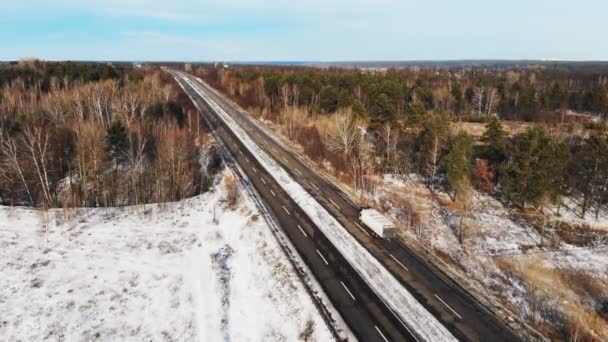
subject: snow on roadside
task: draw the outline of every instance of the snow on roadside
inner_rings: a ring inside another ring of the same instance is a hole
[[[376,293],[381,297],[416,334],[426,341],[451,341],[455,340],[451,333],[427,311],[381,264],[342,227],[336,219],[332,216],[299,184],[279,165],[261,149],[233,119],[205,93],[200,91],[199,86],[188,79],[184,78],[207,103],[211,106],[262,165],[275,179],[288,194],[308,215],[324,234],[365,280]]]
[[[61,210],[49,211],[48,234],[41,231],[42,216],[39,210],[0,207],[0,308],[0,337],[9,341],[54,340],[97,340],[256,341],[300,341],[305,330],[309,332],[311,340],[330,341],[332,336],[264,220],[260,219],[253,203],[248,199],[235,211],[225,210],[221,185],[216,185],[215,191],[178,203],[114,209],[76,209],[67,220]]]

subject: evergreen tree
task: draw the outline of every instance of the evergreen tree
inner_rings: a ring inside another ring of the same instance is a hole
[[[482,152],[483,158],[488,160],[492,166],[497,166],[505,159],[505,149],[507,133],[505,132],[499,119],[495,116],[491,116],[486,125],[486,129],[481,138],[481,141],[485,143],[486,145]]]
[[[519,107],[518,109],[524,121],[534,122],[538,120],[540,109],[540,105],[536,90],[533,86],[529,86],[522,91],[521,97],[519,101]]]
[[[571,163],[572,184],[570,185],[582,196],[581,207],[581,217],[584,217],[598,194],[600,189],[605,188],[605,184],[608,177],[608,138],[596,134],[591,136],[575,149]]]
[[[527,204],[537,205],[544,195],[556,196],[556,180],[563,174],[568,156],[567,145],[548,136],[543,128],[535,127],[530,129],[525,133],[517,135],[507,147],[506,159],[501,168],[501,175],[500,182],[503,192],[507,198],[522,208]]]
[[[425,124],[425,126],[419,137],[418,162],[421,174],[426,177],[429,184],[434,182],[438,167],[439,161],[443,153],[449,132],[449,118],[444,115],[437,115],[430,118]]]
[[[324,87],[323,87],[320,93],[320,106],[322,111],[326,113],[331,113],[336,111],[338,107],[338,90],[333,86],[329,85]]]
[[[454,113],[459,114],[463,111],[464,107],[464,100],[462,88],[461,89],[460,83],[456,82],[452,85],[451,93],[454,99]]]
[[[125,159],[129,144],[127,132],[127,129],[121,121],[114,121],[107,131],[106,140],[106,149],[107,155],[109,160],[113,161],[117,165],[121,161]]]
[[[446,172],[447,190],[453,193],[453,198],[458,198],[459,193],[466,188],[470,188],[470,182],[471,164],[473,148],[473,139],[469,134],[462,132],[451,139],[450,144],[449,151],[442,160],[442,164]]]
[[[413,125],[417,125],[423,122],[425,117],[425,109],[423,104],[417,101],[413,101],[415,102],[411,102],[407,105],[406,112],[406,117],[408,124]]]
[[[363,118],[363,117],[367,117],[367,112],[365,108],[359,99],[355,99],[352,104],[352,113],[358,117]]]
[[[376,97],[370,109],[370,128],[375,129],[379,127],[384,123],[393,121],[395,118],[395,114],[396,110],[390,99],[386,94],[383,93]]]

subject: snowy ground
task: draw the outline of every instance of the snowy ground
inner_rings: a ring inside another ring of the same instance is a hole
[[[225,209],[221,185],[217,185],[214,191],[180,203],[120,209],[82,209],[71,212],[67,218],[61,210],[49,212],[47,221],[37,210],[0,208],[0,341],[70,341],[93,340],[116,341],[294,341],[309,338],[316,341],[330,341],[332,336],[267,226],[248,199],[234,211]],[[47,234],[40,231],[45,221],[49,223]]]
[[[446,194],[439,191],[433,195],[415,175],[406,178],[385,174],[374,200],[396,219],[405,217],[403,207],[411,206],[419,216],[423,226],[418,229],[407,229],[400,232],[405,240],[420,242],[439,254],[449,257],[450,261],[472,289],[491,298],[501,298],[503,304],[514,310],[516,314],[530,321],[556,323],[558,328],[567,330],[568,326],[556,322],[556,316],[575,322],[582,311],[594,320],[603,321],[594,310],[602,306],[608,293],[608,246],[600,239],[590,247],[576,246],[559,240],[555,243],[548,237],[552,236],[547,231],[543,241],[538,228],[528,221],[512,219],[511,211],[493,197],[478,193],[474,196],[472,210],[464,220],[465,234],[464,242],[460,244],[456,235],[460,214]],[[607,213],[600,213],[599,219],[592,218],[590,213],[585,221],[576,215],[575,207],[570,199],[566,199],[560,216],[554,215],[555,208],[547,209],[548,221],[558,221],[574,225],[590,226],[601,231],[608,229]],[[608,338],[608,325],[604,320],[605,329],[598,329],[586,336],[603,339]]]

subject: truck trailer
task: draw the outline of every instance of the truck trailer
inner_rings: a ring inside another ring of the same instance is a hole
[[[394,237],[397,231],[397,227],[384,215],[378,211],[374,209],[363,209],[360,213],[360,217],[361,222],[368,226],[376,234],[380,237],[385,239]]]

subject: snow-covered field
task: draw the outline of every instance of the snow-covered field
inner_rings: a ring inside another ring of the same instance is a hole
[[[217,184],[212,192],[173,204],[150,205],[120,209],[77,209],[66,214],[61,210],[51,210],[45,218],[39,210],[0,207],[0,341],[91,341],[295,341],[299,340],[330,341],[332,336],[281,249],[250,199],[246,199],[234,210],[227,210],[221,184]],[[46,222],[47,232],[41,231]]]

